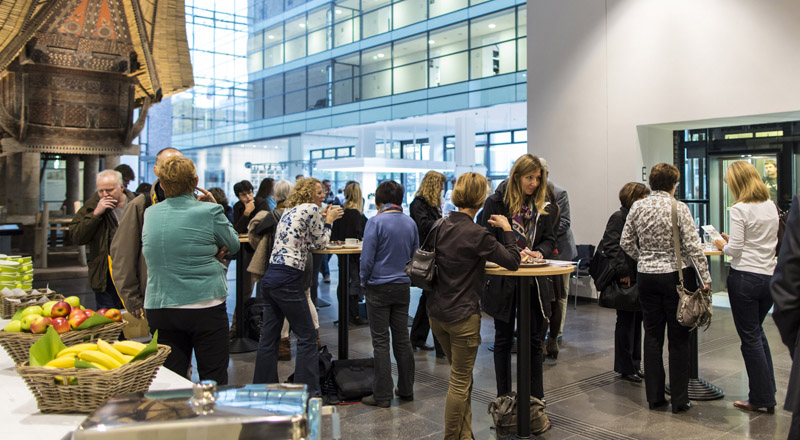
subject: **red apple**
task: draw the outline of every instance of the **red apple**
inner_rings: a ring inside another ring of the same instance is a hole
[[[96,312],[90,309],[86,309],[82,311],[87,315],[87,318],[95,315],[96,313]]]
[[[58,318],[53,318],[51,324],[54,329],[58,334],[64,333],[70,330],[70,326],[68,320],[62,316]]]
[[[98,314],[102,316],[104,316],[108,309],[106,308],[101,308],[96,310],[96,314]]]
[[[76,315],[80,315],[85,316],[85,312],[84,311],[77,308],[73,308],[70,313],[69,312],[68,319],[69,319]]]
[[[53,318],[62,317],[66,317],[70,315],[72,308],[66,301],[60,301],[52,306],[51,311],[51,317]]]
[[[88,317],[86,314],[79,310],[77,311],[81,313],[75,313],[71,314],[69,319],[68,321],[70,325],[71,328],[74,329],[81,325]]]
[[[105,317],[117,322],[118,322],[122,320],[120,310],[119,310],[115,308],[111,308],[106,311],[104,315]]]
[[[32,322],[30,327],[31,332],[35,334],[42,334],[46,332],[47,328],[51,323],[51,318],[47,317],[39,317]]]

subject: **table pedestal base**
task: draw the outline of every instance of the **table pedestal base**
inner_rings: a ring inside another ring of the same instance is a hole
[[[690,400],[701,401],[706,401],[722,399],[725,395],[723,390],[701,378],[690,378],[688,385],[688,394]],[[670,395],[670,387],[668,383],[665,388],[666,393]]]
[[[230,340],[229,353],[244,353],[256,351],[258,347],[258,342],[248,338],[234,338]]]

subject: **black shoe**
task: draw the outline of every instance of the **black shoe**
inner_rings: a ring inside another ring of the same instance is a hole
[[[412,342],[411,344],[414,349],[418,349],[424,351],[429,351],[434,350],[434,347],[425,343],[426,342],[418,343]]]
[[[654,409],[666,406],[669,402],[665,400],[664,401],[654,402],[650,402],[649,404],[649,408],[650,410],[654,410]]]
[[[680,412],[684,412],[688,411],[691,407],[691,402],[687,402],[679,405],[672,405],[672,414],[676,414]]]
[[[442,359],[446,359],[446,354],[443,352],[439,352],[435,353],[435,355],[436,357]]]
[[[642,378],[638,377],[637,375],[631,374],[632,375],[625,374],[621,374],[621,379],[629,382],[636,383],[640,383],[642,382]]]
[[[376,401],[373,396],[374,395],[368,395],[370,396],[363,397],[361,401],[362,404],[384,408],[386,408],[390,407],[391,403],[390,401]]]
[[[363,318],[360,316],[350,320],[350,324],[353,325],[359,326],[360,325],[368,325],[368,320]]]
[[[636,375],[640,378],[644,379],[645,377],[645,373],[640,369],[639,368],[636,372]]]
[[[319,308],[329,307],[331,305],[329,302],[325,301],[320,298],[317,298],[316,303],[316,307]]]
[[[323,276],[323,283],[330,284],[331,281],[330,276],[329,274]]]
[[[409,395],[405,396],[400,394],[399,391],[400,390],[396,387],[394,390],[394,394],[399,398],[402,400],[407,401],[413,401],[414,399],[413,393]]]

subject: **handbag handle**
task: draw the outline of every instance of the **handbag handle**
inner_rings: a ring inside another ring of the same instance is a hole
[[[428,249],[428,245],[432,235],[433,237],[433,248],[429,249],[434,252],[436,248],[436,244],[438,240],[438,231],[439,227],[444,220],[444,218],[439,218],[434,224],[425,239],[421,246],[421,249]]]
[[[679,276],[680,284],[682,287],[684,284],[684,279],[682,271],[682,257],[680,249],[680,242],[677,218],[677,200],[673,198],[671,209],[673,242],[677,263],[677,268]],[[689,263],[695,271],[695,273],[698,282],[702,285],[704,284],[703,279],[692,259],[690,257]]]

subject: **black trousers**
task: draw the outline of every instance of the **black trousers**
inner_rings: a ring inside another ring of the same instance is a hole
[[[627,311],[617,310],[617,317],[615,331],[615,350],[614,371],[626,375],[634,375],[640,368],[642,357],[642,311]]]
[[[649,403],[653,403],[665,401],[665,383],[666,377],[662,357],[665,334],[665,327],[668,337],[669,363],[669,375],[671,390],[671,401],[673,406],[689,403],[688,396],[690,333],[688,328],[677,323],[676,315],[679,297],[676,288],[679,281],[678,272],[662,274],[638,273],[640,301],[642,309],[645,334],[644,343],[644,355],[646,395]],[[685,288],[693,290],[697,288],[696,278],[691,267],[684,269]]]
[[[530,311],[531,335],[530,341],[531,351],[531,395],[540,399],[544,398],[543,390],[542,341],[547,320],[544,316],[540,303],[538,290],[534,282],[531,287],[531,307]],[[512,392],[512,364],[511,349],[513,344],[516,318],[507,323],[495,318],[495,340],[494,361],[498,396]],[[515,292],[512,316],[517,318],[517,297]]]
[[[171,351],[164,366],[179,375],[187,378],[193,349],[196,358],[200,380],[215,380],[220,386],[228,383],[229,344],[229,327],[226,303],[212,307],[197,309],[147,309],[146,311],[151,333],[159,331],[158,342],[170,346]]]
[[[423,290],[421,294],[415,314],[410,332],[410,340],[412,344],[421,345],[426,343],[430,329],[430,322],[428,317],[426,304],[428,296],[432,292]],[[444,353],[435,335],[433,335],[433,339],[436,353]]]

